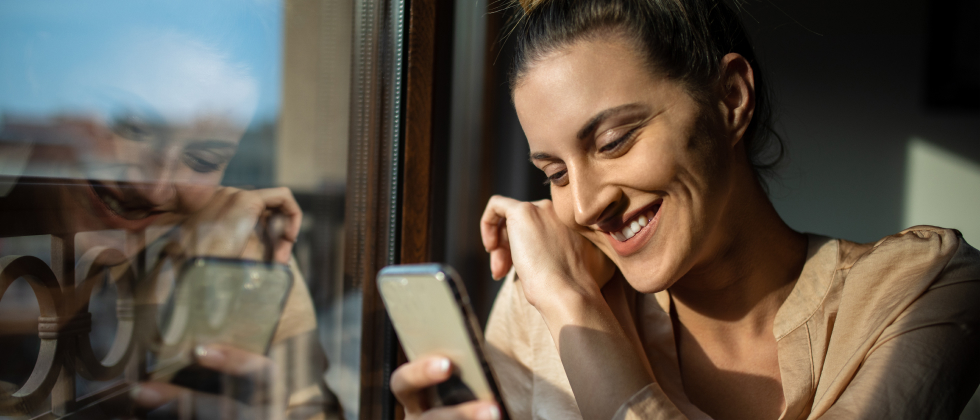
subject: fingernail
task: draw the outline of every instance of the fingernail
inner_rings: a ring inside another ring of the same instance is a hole
[[[206,358],[213,362],[220,362],[223,358],[223,354],[219,351],[215,349],[206,347],[202,345],[198,345],[200,346],[195,347],[194,353],[196,358],[200,360]]]
[[[479,420],[500,420],[500,413],[499,409],[496,405],[492,405],[483,410],[478,413],[477,418]]]
[[[430,375],[435,376],[443,376],[449,369],[450,365],[450,361],[446,358],[439,358],[429,363],[428,370]]]
[[[151,389],[143,387],[139,385],[134,385],[132,389],[130,390],[129,395],[131,399],[143,405],[154,406],[159,405],[163,402],[161,394]]]

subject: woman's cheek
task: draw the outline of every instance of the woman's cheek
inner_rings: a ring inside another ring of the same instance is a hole
[[[653,191],[665,189],[673,177],[676,171],[676,163],[672,152],[661,145],[653,144],[644,146],[639,150],[634,151],[640,153],[631,153],[629,165],[620,165],[620,170],[627,169],[622,173],[630,178],[625,184],[634,186],[642,191]]]
[[[208,178],[200,179],[192,179],[176,183],[175,187],[181,206],[182,213],[194,213],[199,211],[207,205],[217,190],[220,176],[215,179]]]
[[[562,224],[575,231],[582,231],[583,227],[578,225],[575,221],[574,214],[574,208],[572,204],[572,198],[567,187],[563,188],[552,185],[550,189],[551,191],[551,198],[554,210]]]

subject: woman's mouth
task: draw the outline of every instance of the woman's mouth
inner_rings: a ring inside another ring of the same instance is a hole
[[[90,184],[95,195],[98,199],[111,213],[124,219],[133,221],[145,219],[154,213],[151,209],[145,206],[134,206],[128,205],[121,201],[104,185],[94,180],[89,180]]]
[[[609,238],[609,243],[616,253],[624,257],[637,252],[647,243],[656,231],[659,221],[661,212],[662,200],[657,202],[640,211],[633,215],[623,223],[622,227],[615,231],[607,231],[606,234]]]
[[[634,237],[646,227],[647,227],[654,218],[660,206],[658,204],[655,208],[642,212],[631,220],[626,223],[622,230],[610,233],[616,241],[623,242],[628,241]]]

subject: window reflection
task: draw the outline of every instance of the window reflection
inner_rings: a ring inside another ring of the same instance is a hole
[[[337,277],[343,224],[343,158],[315,168],[316,161],[277,161],[278,152],[308,145],[345,154],[346,137],[296,137],[281,122],[297,119],[279,110],[296,109],[297,96],[280,88],[282,73],[295,73],[295,60],[282,65],[284,24],[292,1],[256,0],[247,2],[157,2],[153,4],[111,2],[6,3],[0,6],[0,245],[0,348],[4,348],[0,382],[0,415],[30,417],[51,411],[55,415],[99,413],[108,417],[136,414],[162,418],[338,418],[357,396],[356,355],[359,301]],[[346,103],[347,74],[316,69],[317,82],[338,85],[320,103]],[[349,51],[342,52],[329,62],[349,62]],[[175,320],[189,304],[191,319]],[[290,44],[285,38],[287,52],[305,47]],[[320,23],[298,23],[311,31]],[[192,394],[173,386],[196,387]],[[273,333],[261,333],[265,321]]]

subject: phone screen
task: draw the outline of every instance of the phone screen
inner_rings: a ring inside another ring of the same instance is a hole
[[[179,371],[193,364],[193,351],[198,345],[224,344],[257,354],[266,354],[275,331],[293,280],[289,267],[283,264],[223,258],[195,258],[186,262],[180,271],[168,313],[164,316],[162,332],[163,343],[157,355],[157,368],[151,376],[152,380],[172,380]]]
[[[446,405],[456,404],[474,399],[495,400],[500,404],[504,418],[508,418],[507,411],[496,385],[493,372],[484,355],[482,333],[470,307],[467,295],[454,270],[445,266],[435,264],[388,266],[379,273],[378,284],[381,295],[396,331],[408,358],[414,360],[421,356],[438,355],[448,357],[456,368],[450,379],[436,387],[440,402]]]

